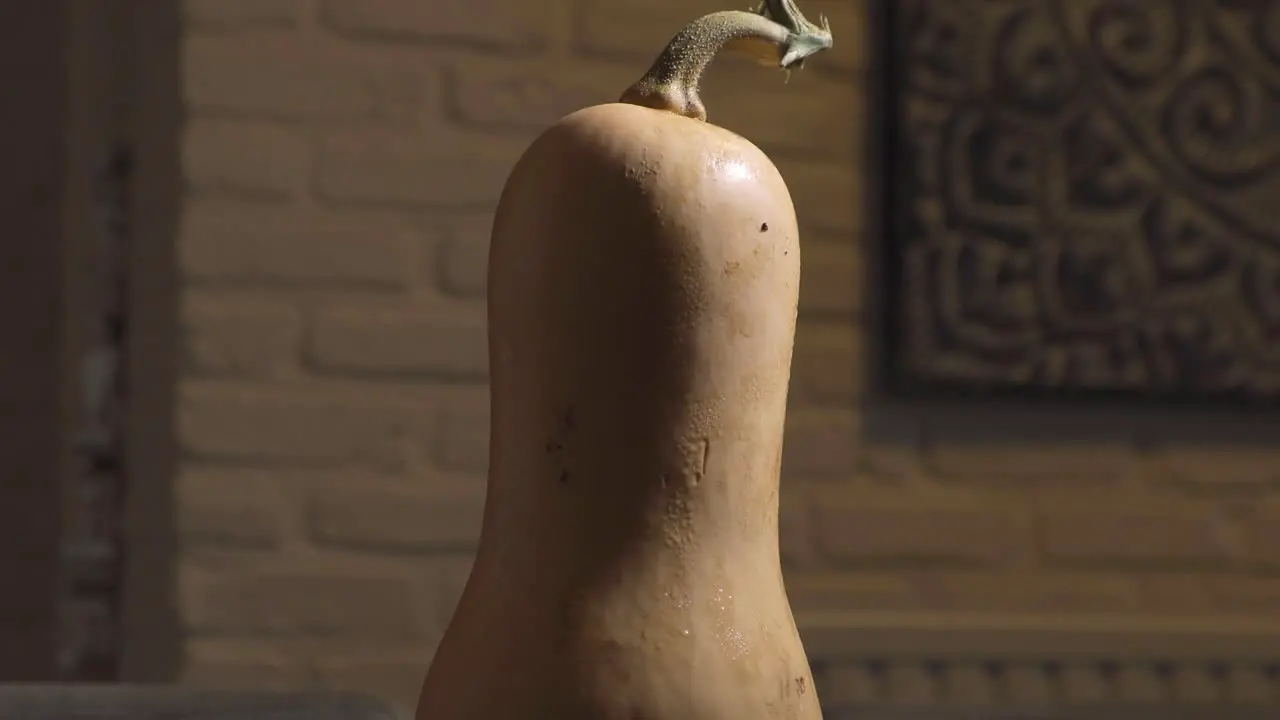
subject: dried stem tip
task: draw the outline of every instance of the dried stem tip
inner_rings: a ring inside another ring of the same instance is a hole
[[[755,11],[723,11],[704,16],[687,25],[672,39],[645,75],[622,94],[621,102],[665,110],[698,120],[706,120],[706,109],[699,95],[699,84],[705,69],[721,49],[742,52],[768,64],[787,69],[802,67],[807,57],[832,46],[832,37],[826,17],[820,17],[817,25],[803,17],[793,0],[765,0]]]

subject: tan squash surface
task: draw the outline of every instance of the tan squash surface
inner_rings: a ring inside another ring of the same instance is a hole
[[[786,185],[769,159],[749,141],[705,121],[696,81],[716,50],[728,45],[789,68],[831,43],[829,32],[804,20],[790,0],[776,0],[755,13],[719,13],[692,23],[619,103],[586,108],[563,119],[535,141],[508,178],[495,220],[490,254],[489,300],[492,412],[490,475],[481,542],[471,576],[423,687],[419,720],[744,720],[820,718],[818,700],[781,577],[777,530],[779,474],[800,270],[797,224]]]

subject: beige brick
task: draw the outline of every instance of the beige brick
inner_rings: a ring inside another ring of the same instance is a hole
[[[359,47],[323,41],[288,32],[192,36],[184,44],[183,73],[184,96],[189,110],[271,118],[411,125],[424,114],[435,97],[434,75],[416,54]]]
[[[183,658],[179,683],[190,687],[210,689],[281,691],[295,690],[310,684],[310,674],[305,665],[268,641],[243,639],[205,638],[187,638],[183,644]]]
[[[439,613],[437,617],[441,627],[447,626],[456,610],[470,575],[475,559],[473,555],[455,554],[438,558],[434,561]]]
[[[862,310],[867,292],[861,253],[856,236],[850,233],[843,236],[824,234],[802,235],[805,239],[802,248],[802,269],[799,306],[801,314],[834,315],[852,315]]]
[[[276,546],[282,535],[282,518],[286,511],[278,479],[268,472],[244,468],[205,468],[186,466],[180,472],[175,483],[176,522],[179,536],[184,546],[203,545],[267,549]]]
[[[807,569],[817,565],[818,559],[810,530],[810,500],[808,490],[808,484],[798,479],[782,482],[779,501],[779,545],[783,564],[787,568]]]
[[[1280,449],[1263,447],[1238,447],[1189,446],[1174,448],[1162,448],[1153,453],[1154,467],[1159,478],[1163,480],[1213,487],[1247,486],[1280,483]]]
[[[784,155],[800,155],[823,159],[841,159],[858,165],[865,140],[862,125],[864,93],[861,83],[849,78],[836,80],[813,73],[808,69],[794,71],[789,75],[760,67],[752,61],[726,61],[716,63],[706,79],[702,93],[710,121],[741,135],[762,148],[774,159]]]
[[[196,202],[188,204],[183,214],[179,238],[180,267],[188,278],[204,280],[226,280],[270,285],[345,286],[398,288],[405,286],[416,250],[426,242],[423,230],[410,218],[374,213],[344,213],[298,208]]]
[[[1011,662],[1004,666],[1001,681],[1005,701],[1015,706],[1028,707],[1044,707],[1056,701],[1055,677],[1047,673],[1043,662],[1033,661]],[[1123,667],[1119,673],[1124,673]]]
[[[794,612],[798,615],[855,612],[902,612],[923,609],[919,591],[911,578],[904,573],[876,572],[791,572],[786,577],[786,588],[789,600]]]
[[[540,49],[546,45],[556,13],[548,12],[545,5],[517,0],[436,0],[428,4],[417,0],[320,0],[321,16],[326,23],[337,31],[359,37],[373,39],[449,42],[511,52],[526,52]]]
[[[1223,701],[1231,704],[1256,706],[1274,702],[1277,696],[1275,678],[1270,666],[1259,662],[1244,661],[1228,664],[1224,681],[1225,689]]]
[[[790,395],[792,400],[800,404],[847,404],[860,394],[866,382],[860,343],[863,329],[850,323],[801,322],[797,329],[793,360]]]
[[[1049,560],[1100,563],[1185,563],[1226,562],[1234,555],[1230,529],[1209,508],[1161,507],[1150,504],[1136,508],[1117,507],[1115,502],[1110,507],[1093,504],[1087,506],[1046,509],[1038,512],[1038,531],[1040,546]]]
[[[403,717],[411,717],[434,650],[428,646],[413,654],[403,653],[362,653],[357,655],[317,658],[312,667],[318,684],[327,689],[371,695],[384,701]]]
[[[310,172],[310,157],[308,139],[300,129],[247,122],[197,119],[189,122],[182,140],[182,164],[187,185],[195,191],[268,198],[287,198],[300,193]]]
[[[419,481],[420,487],[403,488],[379,487],[374,482],[352,487],[348,483],[312,488],[308,502],[307,521],[313,539],[320,545],[370,551],[418,552],[431,550],[472,549],[479,537],[485,487],[483,478],[466,478],[448,482],[446,487],[433,487],[435,480],[425,478]]]
[[[939,678],[933,671],[929,661],[912,659],[892,663],[888,666],[885,679],[887,692],[895,704],[920,707],[937,704],[944,690]]]
[[[307,11],[309,0],[182,0],[184,20],[188,29],[211,30],[242,29],[264,27],[286,27],[296,25]]]
[[[827,232],[853,233],[862,229],[865,218],[865,200],[862,180],[852,165],[776,156],[774,161],[787,185],[795,206],[800,227]]]
[[[825,714],[829,717],[836,711],[847,711],[842,715],[834,715],[843,720],[855,716],[853,708],[886,702],[888,689],[884,673],[862,660],[850,661],[846,658],[836,658],[831,661],[814,667],[815,681]]]
[[[194,583],[194,601],[187,606],[186,624],[189,630],[199,633],[278,634],[363,634],[393,637],[418,634],[422,631],[423,599],[408,578],[400,576],[300,568],[269,573],[255,572],[223,577],[204,578]]]
[[[186,293],[183,298],[181,320],[181,337],[188,370],[196,373],[232,377],[267,378],[279,375],[297,367],[300,350],[301,314],[295,303],[287,299],[255,297],[242,294],[194,290]]]
[[[1077,479],[1094,481],[1116,481],[1129,478],[1139,469],[1137,452],[1134,446],[1123,443],[1095,443],[1076,445],[1061,444],[1045,441],[1015,444],[950,442],[932,443],[925,451],[925,462],[927,469],[944,478],[971,481],[1028,481],[1048,479]]]
[[[1209,586],[1217,583],[1219,579],[1196,573],[1194,567],[1189,567],[1183,571],[1171,571],[1162,568],[1150,573],[1133,575],[1142,595],[1141,605],[1144,611],[1182,616],[1211,614],[1215,607]]]
[[[1063,664],[1060,681],[1061,688],[1060,693],[1063,700],[1072,704],[1100,703],[1113,699],[1115,690],[1112,678],[1098,666],[1097,660],[1072,660]]]
[[[1276,617],[1280,612],[1280,577],[1217,577],[1205,583],[1212,602],[1216,611],[1229,615],[1243,615],[1257,617]]]
[[[490,213],[466,215],[449,223],[448,240],[440,245],[441,256],[437,264],[439,271],[438,281],[445,294],[466,299],[478,299],[485,296],[487,285],[487,269],[490,234],[493,220]]]
[[[511,147],[491,143],[485,148],[469,148],[454,141],[430,141],[379,134],[363,134],[331,138],[323,144],[319,156],[316,183],[317,190],[327,200],[351,203],[473,208],[489,210],[494,206],[519,153]]]
[[[896,483],[923,482],[927,477],[921,466],[919,444],[918,438],[907,428],[888,439],[876,441],[865,445],[859,460],[857,473],[861,477],[881,482]]]
[[[1000,694],[997,686],[1000,678],[992,672],[989,663],[976,660],[958,660],[947,663],[947,670],[942,679],[942,695],[946,703],[954,705],[989,706],[998,700]]]
[[[961,612],[1026,613],[1113,613],[1141,611],[1143,598],[1136,578],[1126,574],[1082,573],[935,571],[924,574],[920,581],[920,591],[931,609]]]
[[[483,379],[487,374],[487,336],[482,307],[430,306],[424,303],[418,306],[370,304],[363,306],[354,303],[333,305],[319,309],[314,315],[308,346],[309,360],[315,368],[328,372],[412,374],[459,379]]]
[[[531,63],[527,61],[485,61],[469,58],[451,65],[448,84],[448,107],[457,119],[477,127],[535,132],[546,128],[568,114],[584,107],[616,101],[625,87],[635,79],[632,72],[612,66],[578,62],[546,63]]]
[[[1168,680],[1168,691],[1170,699],[1179,704],[1199,704],[1203,706],[1217,701],[1220,696],[1220,683],[1214,667],[1210,666],[1181,665],[1174,668]]]
[[[932,672],[926,660],[914,658],[895,659],[884,664],[864,662],[861,672],[844,670],[838,665],[832,674],[842,678],[842,684],[849,683],[859,695],[848,693],[851,688],[835,687],[831,693],[821,695],[823,701],[840,703],[862,701],[878,701],[887,703],[891,706],[930,707],[938,705],[945,688],[941,682],[942,678]],[[872,677],[857,677],[869,671],[873,672]]]
[[[1241,526],[1241,536],[1250,559],[1264,564],[1280,566],[1280,502],[1271,500],[1261,502],[1241,513],[1238,521]]]
[[[839,488],[843,492],[830,494],[814,503],[812,512],[814,532],[819,546],[828,557],[844,562],[907,562],[936,561],[994,564],[1021,559],[1032,540],[1029,524],[1019,511],[992,503],[902,493],[876,497],[868,491],[854,492]]]
[[[490,420],[488,403],[477,397],[478,402],[464,406],[457,406],[442,410],[436,425],[430,451],[435,463],[442,469],[447,471],[482,476],[487,472],[489,463]]]
[[[575,7],[573,34],[576,49],[590,55],[652,61],[679,30],[690,21],[704,14],[726,9],[724,3],[713,0],[688,0],[682,3],[654,2],[647,0],[580,0]]]
[[[783,471],[785,477],[798,476],[845,476],[854,469],[862,441],[862,429],[857,417],[851,410],[831,408],[805,408],[790,411],[787,416],[785,433]]]
[[[326,464],[330,469],[347,466],[397,469],[403,466],[406,438],[415,426],[411,408],[366,399],[326,397],[311,387],[264,392],[251,389],[231,390],[219,385],[198,385],[190,383],[181,390],[178,409],[178,427],[181,446],[190,456],[217,459],[295,461]]]
[[[820,73],[849,76],[866,71],[870,66],[870,52],[879,40],[872,35],[875,25],[871,20],[869,10],[872,0],[805,0],[801,8],[807,17],[816,22],[819,15],[824,15],[829,19],[833,40],[833,47],[812,59],[806,68]]]

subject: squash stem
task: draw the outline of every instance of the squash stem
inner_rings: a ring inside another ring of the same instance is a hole
[[[787,69],[802,67],[806,57],[832,46],[832,37],[826,17],[821,17],[816,25],[802,15],[793,0],[764,0],[755,11],[722,11],[703,16],[684,27],[668,44],[645,75],[623,93],[620,102],[660,109],[698,120],[706,121],[706,110],[699,94],[699,83],[709,63],[723,49],[744,53],[765,63]]]

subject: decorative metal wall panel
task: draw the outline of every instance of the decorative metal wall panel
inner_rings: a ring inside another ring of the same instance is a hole
[[[812,616],[799,612],[797,618],[826,718],[871,720],[1257,720],[1280,718],[1280,626],[1266,620],[1206,616],[1191,620],[1133,617],[956,615],[858,614]]]
[[[1280,0],[887,0],[891,44],[887,59],[890,116],[887,147],[890,374],[903,387],[1275,400],[1280,396]]]

